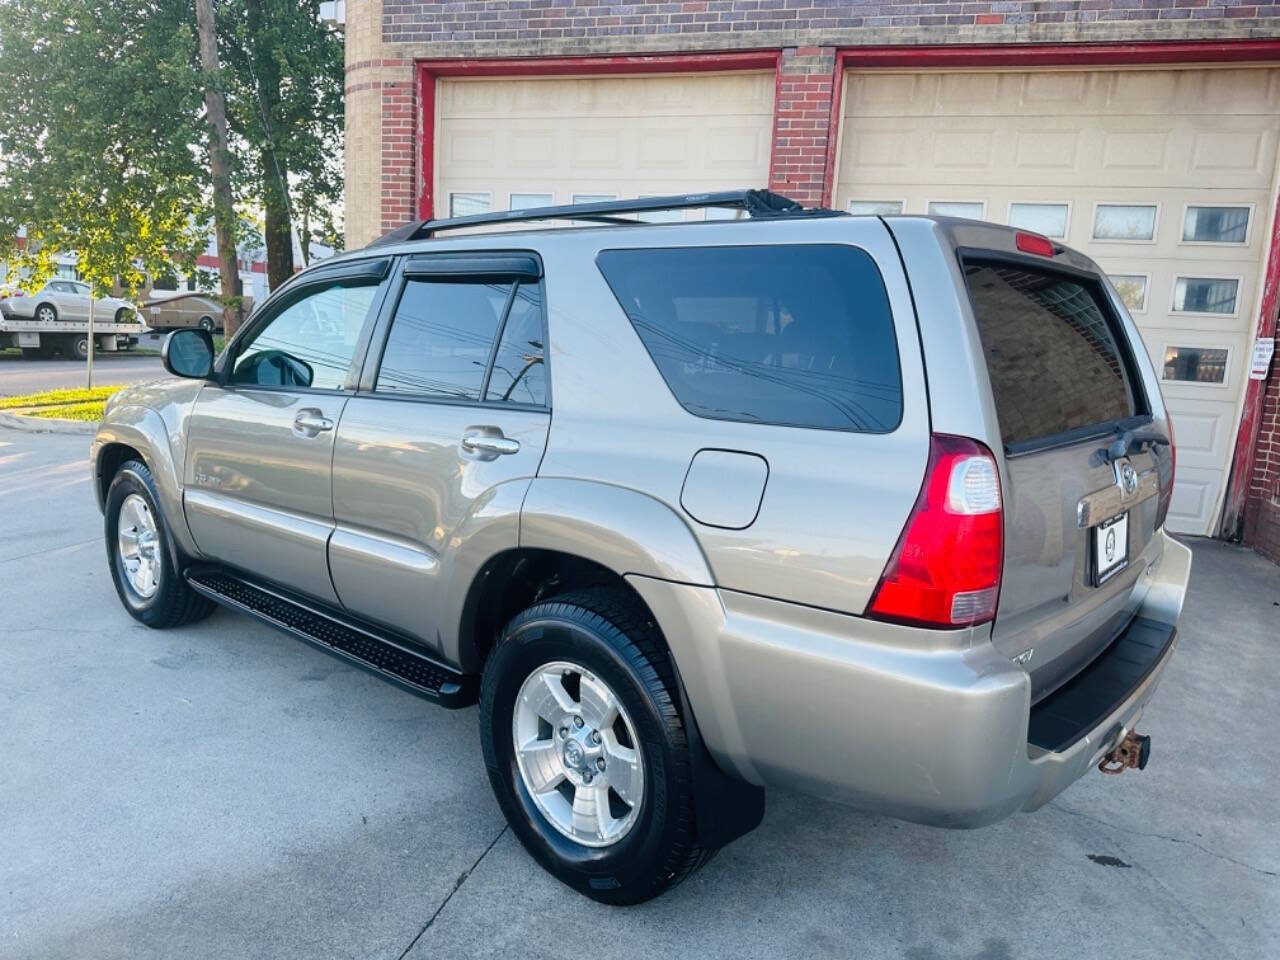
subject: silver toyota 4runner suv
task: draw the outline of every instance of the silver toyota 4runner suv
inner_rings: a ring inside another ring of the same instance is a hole
[[[968,828],[1039,807],[1096,764],[1111,770],[1145,766],[1150,743],[1134,729],[1171,655],[1191,554],[1163,530],[1175,473],[1172,429],[1148,355],[1121,301],[1095,262],[1038,235],[960,219],[843,215],[748,191],[521,211],[408,225],[367,248],[306,269],[276,291],[217,356],[205,330],[179,330],[165,344],[169,380],[117,393],[93,442],[92,461],[114,583],[129,614],[157,629],[193,622],[221,604],[254,616],[451,708],[477,703],[484,759],[499,805],[530,854],[562,881],[598,901],[632,904],[663,892],[762,819],[764,786],[783,786],[921,823]],[[632,220],[697,206],[740,218],[676,224]],[[505,229],[511,221],[578,220],[575,229]]]

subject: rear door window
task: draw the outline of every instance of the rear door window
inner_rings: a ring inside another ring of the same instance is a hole
[[[965,271],[990,378],[1004,445],[1015,452],[1055,436],[1107,425],[1143,413],[1131,387],[1128,360],[1098,284],[1061,273],[992,261],[966,260]]]
[[[706,418],[871,433],[894,431],[902,416],[902,385],[893,319],[884,283],[871,255],[853,246],[829,244],[609,250],[598,255],[597,264],[678,402],[689,412]]]

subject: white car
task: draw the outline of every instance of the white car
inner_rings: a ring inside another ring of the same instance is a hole
[[[4,300],[4,313],[15,319],[34,319],[41,322],[70,321],[88,321],[91,289],[87,283],[63,279],[52,279],[36,293],[24,296],[12,296]],[[136,307],[127,301],[112,297],[96,298],[95,320],[106,322],[127,322],[136,316]]]

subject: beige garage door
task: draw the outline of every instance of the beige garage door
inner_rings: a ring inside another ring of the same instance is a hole
[[[437,216],[546,205],[765,185],[768,175],[773,108],[774,74],[753,72],[586,78],[448,79],[437,83],[435,195]]]
[[[1275,203],[1277,136],[1280,125],[1280,70],[1262,68],[1084,71],[851,72],[847,76],[835,198],[842,209],[947,213],[1024,226],[1060,238],[1098,260],[1125,295],[1158,370],[1175,426],[1178,444],[1178,476],[1169,518],[1170,528],[1198,534],[1211,532],[1220,510],[1248,366],[1248,351],[1259,305],[1262,265]]]

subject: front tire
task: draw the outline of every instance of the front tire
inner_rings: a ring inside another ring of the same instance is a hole
[[[209,333],[213,333],[215,328],[215,323],[212,317],[208,316],[202,316],[199,321],[199,328]]]
[[[157,629],[169,628],[198,620],[208,615],[215,606],[212,602],[191,590],[175,567],[165,520],[159,506],[153,476],[142,461],[130,460],[121,466],[112,480],[105,502],[105,534],[109,563],[116,590],[126,610],[138,621]]]
[[[656,627],[637,603],[620,590],[587,590],[539,603],[518,614],[507,626],[485,665],[480,696],[480,731],[486,766],[495,794],[516,836],[545,869],[578,892],[606,904],[634,904],[650,899],[682,881],[711,856],[697,837],[690,752],[668,653]]]

